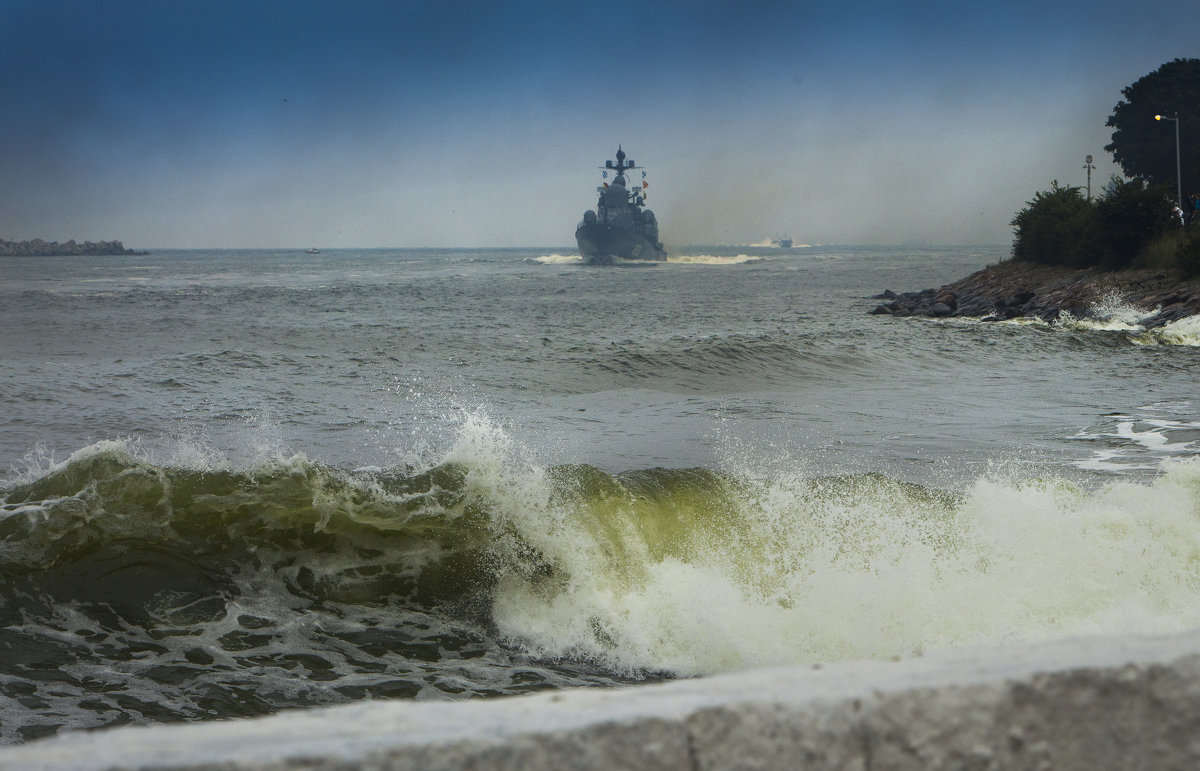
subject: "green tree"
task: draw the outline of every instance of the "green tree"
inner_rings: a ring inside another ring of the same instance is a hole
[[[1150,186],[1140,179],[1125,181],[1114,176],[1095,204],[1096,234],[1098,238],[1098,264],[1105,269],[1119,269],[1128,267],[1153,240],[1170,230],[1178,229],[1179,223],[1173,210],[1175,204],[1164,196],[1161,190]]]
[[[1200,59],[1180,59],[1176,58],[1122,90],[1123,100],[1116,105],[1105,124],[1114,128],[1111,144],[1104,146],[1127,176],[1145,180],[1152,185],[1174,186],[1176,175],[1175,122],[1166,120],[1155,121],[1155,114],[1179,118],[1180,156],[1182,186],[1185,191],[1196,190],[1200,184]]]
[[[1094,207],[1086,200],[1079,187],[1063,187],[1055,180],[1048,191],[1038,192],[1014,218],[1011,223],[1014,228],[1013,259],[1046,264],[1060,264],[1075,267],[1084,267],[1094,262],[1096,250],[1095,243],[1096,225]]]

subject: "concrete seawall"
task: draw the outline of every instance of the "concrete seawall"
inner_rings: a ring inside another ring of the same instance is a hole
[[[358,769],[645,769],[652,771],[711,769],[1076,769],[1200,769],[1200,630],[1168,637],[1093,638],[998,649],[961,649],[893,662],[853,662],[764,670],[616,690],[586,689],[468,702],[368,702],[330,708],[295,711],[261,719],[118,729],[67,735],[0,750],[0,769]]]

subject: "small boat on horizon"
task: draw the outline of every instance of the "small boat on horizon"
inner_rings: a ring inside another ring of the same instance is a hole
[[[305,251],[306,254],[320,254],[320,251],[316,248],[310,248],[306,250]]]
[[[653,212],[645,207],[645,191],[648,186],[643,169],[641,185],[632,190],[628,190],[625,172],[638,168],[632,159],[627,161],[623,150],[619,145],[615,162],[609,159],[602,168],[605,180],[610,170],[617,172],[611,184],[606,182],[598,188],[599,198],[596,210],[587,210],[576,229],[576,239],[584,264],[610,265],[617,261],[665,261],[667,256],[659,239],[658,223]]]

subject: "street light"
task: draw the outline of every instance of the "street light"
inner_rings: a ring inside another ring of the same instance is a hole
[[[1089,154],[1085,159],[1085,164],[1083,167],[1087,173],[1087,200],[1090,204],[1091,193],[1090,195],[1090,184],[1091,171],[1095,168],[1093,164],[1093,156]]]
[[[1177,166],[1177,171],[1176,175],[1177,181],[1177,189],[1178,203],[1180,211],[1184,211],[1183,206],[1180,165],[1179,119],[1177,111],[1173,118],[1159,114],[1154,115],[1156,121],[1169,120],[1175,123],[1176,156]]]

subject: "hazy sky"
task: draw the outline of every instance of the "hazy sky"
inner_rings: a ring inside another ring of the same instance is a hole
[[[1174,57],[1200,57],[1200,3],[1195,0],[924,2],[568,2],[418,2],[161,0],[88,2],[1,0],[0,16],[0,239],[119,240],[140,247],[572,246],[575,224],[594,202],[600,166],[620,145],[648,171],[649,197],[668,245],[753,243],[788,233],[800,244],[1008,243],[1013,214],[1052,180],[1083,186],[1085,155],[1094,155],[1093,192],[1114,173],[1104,122],[1126,86]]]

